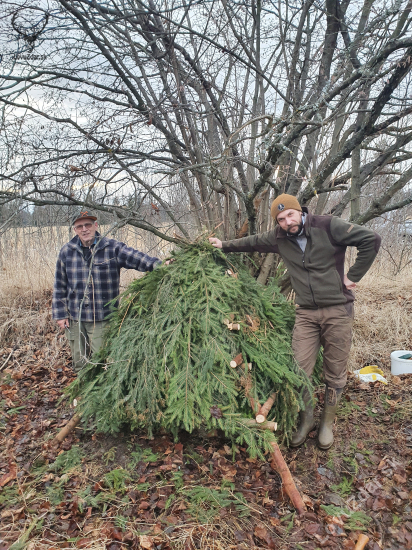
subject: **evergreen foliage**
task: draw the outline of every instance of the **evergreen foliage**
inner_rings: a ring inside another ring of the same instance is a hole
[[[205,523],[210,522],[223,508],[227,508],[233,506],[237,513],[238,517],[250,516],[250,509],[245,498],[241,492],[234,493],[226,489],[215,489],[208,487],[201,486],[201,485],[182,492],[185,496],[188,503],[187,513],[200,522]]]
[[[345,529],[352,531],[363,531],[367,530],[368,526],[373,519],[361,510],[357,511],[353,511],[345,507],[341,508],[333,505],[321,505],[320,507],[329,515],[333,517],[342,517],[342,516],[346,518],[345,525]]]
[[[74,445],[68,451],[64,451],[58,455],[56,459],[49,469],[55,472],[64,473],[69,471],[77,466],[81,464],[84,454],[78,445]]]
[[[268,448],[274,436],[267,430],[258,430],[247,425],[247,420],[254,417],[247,397],[253,397],[263,404],[273,391],[278,393],[268,419],[276,421],[281,434],[287,437],[292,431],[301,402],[301,388],[310,383],[294,362],[291,347],[291,331],[294,321],[294,306],[285,299],[274,284],[262,288],[242,265],[234,266],[222,252],[203,242],[182,248],[174,253],[175,262],[168,266],[162,266],[132,282],[122,296],[119,308],[112,313],[104,347],[81,372],[69,389],[69,394],[78,399],[83,420],[95,416],[98,431],[115,432],[126,424],[133,428],[143,428],[150,433],[161,427],[176,433],[183,428],[190,432],[199,427],[207,429],[220,428],[239,443],[247,443],[252,455]],[[241,352],[244,362],[235,369],[230,367],[230,361]],[[228,330],[228,320],[240,324],[240,331]],[[227,275],[229,268],[236,276]]]

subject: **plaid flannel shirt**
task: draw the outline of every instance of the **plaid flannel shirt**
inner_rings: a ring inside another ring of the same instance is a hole
[[[102,321],[107,317],[111,310],[107,303],[119,296],[120,268],[133,269],[140,271],[152,271],[156,265],[162,261],[157,258],[149,256],[118,241],[104,237],[95,245],[95,250],[91,260],[91,275],[89,279],[90,266],[83,256],[81,242],[78,236],[76,236],[62,248],[57,261],[52,304],[52,315],[55,320],[70,318],[74,320],[80,320],[85,322]]]

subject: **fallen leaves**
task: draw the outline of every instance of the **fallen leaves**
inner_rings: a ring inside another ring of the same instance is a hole
[[[139,543],[142,548],[146,550],[151,550],[154,546],[154,542],[152,537],[146,535],[143,535],[139,536]]]
[[[9,494],[17,500],[0,506],[1,523],[22,525],[28,514],[46,514],[42,531],[36,532],[36,539],[49,550],[69,544],[75,548],[87,548],[97,544],[110,550],[131,549],[167,550],[176,543],[187,550],[218,546],[218,542],[231,540],[226,550],[243,550],[247,548],[279,548],[286,542],[292,546],[297,543],[309,549],[322,548],[353,550],[359,533],[356,529],[366,529],[372,538],[367,549],[378,550],[379,535],[375,522],[365,525],[348,523],[350,519],[336,512],[324,513],[320,505],[330,505],[343,509],[350,505],[350,513],[360,509],[377,522],[388,547],[412,548],[412,515],[407,510],[411,496],[408,482],[412,472],[407,465],[406,444],[412,444],[412,430],[409,425],[396,423],[393,418],[410,394],[411,386],[405,375],[389,389],[368,385],[366,392],[355,382],[347,390],[344,405],[350,406],[350,421],[343,413],[336,421],[337,444],[323,464],[314,450],[315,441],[311,440],[298,452],[285,450],[285,457],[293,469],[308,511],[297,521],[282,490],[278,476],[265,461],[248,456],[246,446],[234,446],[220,439],[217,431],[207,440],[185,434],[176,445],[166,434],[155,434],[154,439],[117,436],[104,450],[115,445],[125,449],[121,467],[129,469],[128,447],[137,444],[148,453],[158,453],[156,462],[141,460],[130,469],[134,481],[109,502],[103,516],[103,506],[97,502],[108,497],[108,490],[103,480],[105,472],[120,467],[115,461],[105,464],[102,449],[108,436],[84,433],[82,443],[88,450],[88,458],[78,466],[82,473],[49,471],[45,466],[54,462],[57,452],[49,449],[32,496],[24,488],[27,504],[25,508],[15,478],[22,476],[22,483],[33,483],[33,460],[42,450],[42,441],[66,423],[71,415],[56,405],[62,390],[72,377],[67,358],[63,352],[54,368],[47,368],[47,346],[56,335],[49,333],[44,336],[45,348],[28,345],[24,351],[15,348],[10,362],[9,383],[0,385],[5,407],[4,451],[0,451],[0,476],[1,496]],[[234,504],[218,509],[207,530],[202,531],[190,502],[178,489],[200,486],[219,490],[223,486],[244,499],[249,516],[241,519]],[[353,475],[350,497],[336,489],[344,476]],[[6,548],[21,536],[21,532],[10,531]],[[51,503],[52,492],[60,485],[61,493],[55,497],[58,504]],[[4,362],[12,348],[6,348],[0,355]],[[83,500],[85,485],[81,484],[87,478],[89,493]],[[74,441],[73,437],[64,448],[69,450]],[[380,413],[375,417],[368,416],[374,409]],[[101,473],[92,476],[93,468]],[[68,544],[67,538],[78,539]]]
[[[313,535],[318,532],[321,526],[319,523],[309,523],[304,526],[305,531],[309,534],[312,535]]]
[[[9,471],[3,475],[0,479],[0,487],[3,487],[13,480],[16,479],[17,475],[17,467],[16,463],[10,463],[9,466]]]
[[[257,525],[254,530],[254,534],[257,538],[262,540],[266,543],[266,547],[270,549],[277,549],[278,547],[277,540],[271,535],[266,527],[262,525]]]
[[[14,521],[15,516],[18,516],[25,508],[25,506],[24,506],[17,509],[7,509],[3,510],[0,514],[0,517],[3,519],[8,518],[12,518]]]

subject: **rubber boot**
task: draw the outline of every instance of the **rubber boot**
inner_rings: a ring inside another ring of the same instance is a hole
[[[332,430],[339,402],[342,396],[343,388],[337,389],[329,387],[326,384],[325,393],[324,408],[322,413],[318,435],[318,447],[323,450],[327,450],[332,446],[334,441],[333,430]]]
[[[305,405],[305,409],[299,413],[300,420],[299,421],[299,425],[297,429],[293,434],[289,445],[292,447],[298,447],[304,443],[308,435],[314,428],[316,423],[314,417],[314,408],[313,399],[309,392],[305,391],[303,395],[303,401]]]

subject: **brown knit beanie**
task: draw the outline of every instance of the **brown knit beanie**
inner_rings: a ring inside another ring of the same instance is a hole
[[[273,219],[277,222],[277,218],[278,214],[285,210],[292,209],[299,211],[303,211],[296,197],[288,194],[280,194],[273,202],[271,208],[271,215]]]

